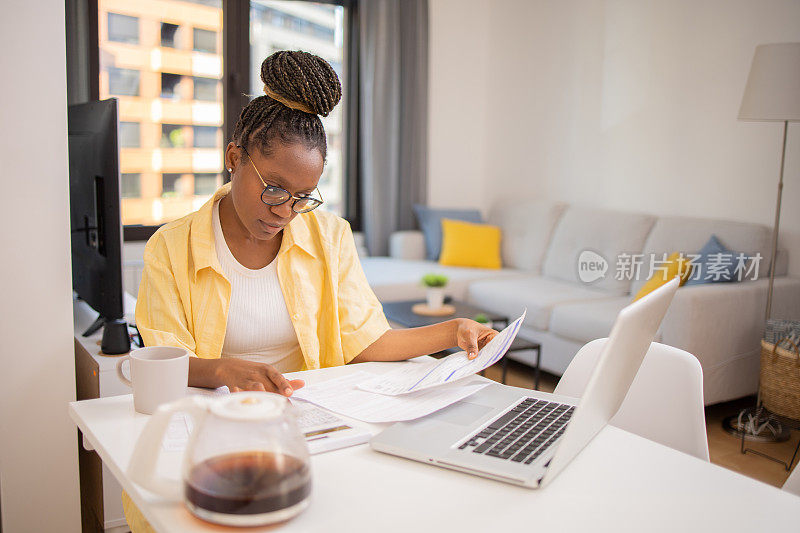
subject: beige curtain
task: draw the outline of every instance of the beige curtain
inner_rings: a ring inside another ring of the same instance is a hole
[[[388,239],[393,231],[416,228],[416,223],[412,210],[413,203],[425,203],[427,187],[427,103],[428,81],[428,0],[365,0],[358,4],[360,32],[359,55],[360,81],[360,132],[361,214],[367,247],[371,255],[387,255]]]

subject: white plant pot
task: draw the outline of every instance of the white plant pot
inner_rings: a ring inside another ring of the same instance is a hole
[[[438,309],[443,306],[445,293],[444,292],[444,288],[440,287],[429,287],[426,294],[427,300],[427,304],[430,309]]]

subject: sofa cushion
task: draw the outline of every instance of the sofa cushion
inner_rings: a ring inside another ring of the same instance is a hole
[[[679,276],[681,285],[685,284],[692,270],[689,259],[679,252],[674,252],[662,264],[656,265],[651,276],[634,297],[633,301],[639,300],[667,283],[676,276]]]
[[[491,211],[489,217],[489,222],[500,227],[502,232],[501,254],[503,265],[507,267],[526,270],[536,274],[541,272],[542,264],[555,227],[565,208],[565,204],[540,201],[514,201],[498,202]]]
[[[444,218],[476,223],[482,223],[483,219],[480,212],[476,209],[440,209],[428,207],[423,205],[415,204],[413,208],[417,218],[420,228],[424,235],[426,248],[426,259],[436,261],[439,259],[442,241],[442,231],[441,220]]]
[[[656,218],[648,215],[579,207],[568,207],[557,225],[544,262],[543,274],[548,277],[578,284],[617,295],[628,294],[632,281],[622,278],[617,280],[616,269],[618,258],[621,254],[637,254],[641,252],[648,234]],[[580,280],[578,272],[578,261],[581,253],[588,250],[600,255],[608,264],[608,269],[603,276],[587,284]]]
[[[500,269],[501,265],[500,251],[501,233],[499,227],[485,224],[477,224],[448,219],[442,219],[442,248],[439,263],[445,266],[455,266]]]
[[[771,245],[769,228],[759,224],[732,221],[670,216],[658,218],[642,249],[645,259],[654,254],[660,258],[665,253],[676,251],[693,254],[698,252],[714,233],[727,247],[738,252],[742,252],[749,256],[754,256],[760,252],[762,258],[758,268],[759,277],[768,276]],[[631,290],[635,295],[648,278],[648,269],[643,269],[641,275],[633,280]]]
[[[694,257],[690,257],[692,268],[686,285],[696,285],[719,282],[731,282],[736,280],[737,258],[740,254],[726,248],[714,234]]]
[[[526,273],[511,269],[486,269],[442,266],[436,262],[424,260],[406,260],[383,257],[368,257],[361,260],[362,267],[369,283],[378,298],[383,302],[416,299],[425,299],[426,289],[421,283],[422,276],[429,273],[437,273],[446,275],[449,279],[448,284],[445,288],[445,294],[454,298],[465,300],[467,284],[476,280],[517,277],[522,277]]]
[[[553,333],[572,340],[584,343],[596,339],[608,336],[620,310],[630,303],[630,299],[625,296],[587,302],[563,304],[555,307],[552,312],[548,329]]]
[[[524,325],[541,330],[547,330],[551,313],[554,307],[571,302],[583,302],[609,298],[608,293],[591,289],[583,285],[536,276],[525,276],[518,278],[473,281],[468,288],[468,301],[491,311],[501,313],[515,319],[527,308],[527,314]]]

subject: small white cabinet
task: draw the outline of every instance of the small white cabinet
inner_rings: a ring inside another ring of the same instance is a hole
[[[116,372],[116,364],[120,356],[105,356],[100,354],[100,342],[102,335],[102,329],[89,337],[83,337],[82,333],[94,322],[98,315],[88,304],[75,298],[73,304],[76,375],[76,391],[78,400],[128,394],[132,391],[118,379]],[[123,512],[121,500],[121,487],[108,469],[104,466],[95,452],[85,449],[81,438],[79,438],[79,467],[81,487],[81,504],[83,533],[101,531],[108,533],[121,533],[129,531]],[[135,299],[125,292],[125,306],[127,319],[132,322]]]

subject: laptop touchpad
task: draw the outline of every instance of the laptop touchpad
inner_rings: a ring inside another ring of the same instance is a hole
[[[434,417],[437,421],[442,421],[460,425],[472,425],[481,418],[496,409],[492,407],[461,401],[446,408],[435,414]]]

